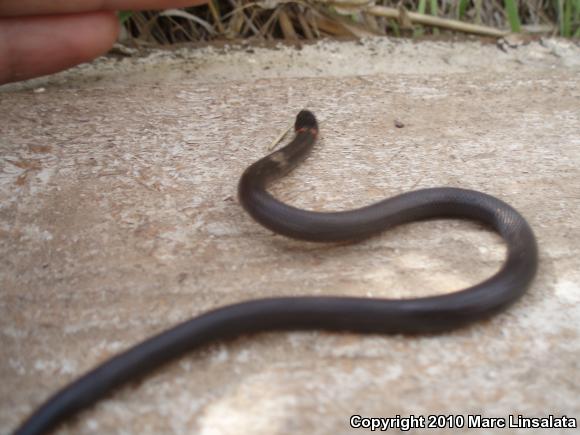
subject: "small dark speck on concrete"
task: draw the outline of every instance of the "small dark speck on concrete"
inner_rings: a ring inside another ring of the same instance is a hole
[[[398,128],[402,128],[406,125],[404,123],[399,120],[395,120],[394,123],[395,127]]]

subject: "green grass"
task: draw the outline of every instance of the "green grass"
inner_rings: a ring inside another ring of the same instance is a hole
[[[416,12],[418,13],[425,14],[427,0],[419,0],[418,6]],[[415,26],[415,28],[413,34],[414,37],[419,37],[423,35],[424,31],[423,26]]]
[[[557,5],[559,28],[560,35],[566,37],[572,37],[576,38],[580,37],[580,0],[557,0]]]
[[[126,22],[133,14],[133,12],[131,11],[119,11],[117,15],[118,15],[119,22],[122,24]]]
[[[510,26],[512,32],[517,33],[521,32],[521,24],[518,9],[518,5],[516,0],[505,0],[505,9],[508,19]]]
[[[470,2],[470,0],[460,0],[458,6],[457,18],[459,19],[463,19],[465,15],[467,8]]]
[[[430,11],[431,15],[436,16],[438,16],[438,4],[437,0],[430,0]],[[433,34],[437,35],[439,34],[439,30],[438,28],[434,28],[433,30]]]
[[[429,0],[429,10],[431,15],[436,16],[438,15],[438,4],[437,0]],[[416,12],[418,13],[425,14],[427,10],[427,0],[419,0],[418,6]],[[413,36],[416,37],[422,36],[425,32],[423,26],[414,26],[416,27],[413,33]],[[436,35],[439,34],[439,29],[434,28],[432,33]]]

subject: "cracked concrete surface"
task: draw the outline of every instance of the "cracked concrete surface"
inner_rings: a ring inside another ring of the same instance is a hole
[[[252,298],[281,295],[334,294],[376,297],[409,297],[453,291],[486,278],[500,266],[505,250],[499,238],[475,223],[450,220],[407,225],[356,245],[322,246],[288,240],[259,227],[243,212],[235,197],[237,179],[246,166],[266,153],[268,147],[305,105],[320,116],[322,136],[311,158],[271,190],[293,205],[320,210],[348,209],[411,189],[447,185],[482,190],[513,204],[529,220],[538,238],[542,263],[533,286],[517,305],[490,320],[448,334],[410,337],[303,332],[259,334],[205,347],[124,388],[59,429],[63,433],[76,433],[324,434],[365,433],[348,427],[350,415],[379,416],[445,414],[481,414],[488,417],[566,415],[580,420],[580,223],[580,47],[568,41],[549,39],[502,50],[492,44],[400,41],[372,39],[359,42],[323,42],[297,50],[285,47],[263,48],[250,46],[159,51],[135,58],[108,57],[54,76],[0,88],[0,433],[7,433],[50,394],[90,368],[148,336],[215,307]],[[458,433],[464,430],[440,430],[427,433]]]

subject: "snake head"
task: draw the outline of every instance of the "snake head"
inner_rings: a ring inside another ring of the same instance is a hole
[[[303,129],[313,129],[318,131],[318,126],[315,115],[311,112],[307,110],[303,110],[299,112],[296,118],[295,125],[295,130],[297,131]]]

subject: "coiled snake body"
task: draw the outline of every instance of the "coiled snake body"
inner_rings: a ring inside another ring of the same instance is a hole
[[[277,233],[297,239],[319,242],[332,242],[362,239],[399,224],[431,218],[456,218],[476,220],[485,224],[501,235],[507,245],[507,258],[499,271],[483,282],[460,291],[438,296],[395,300],[352,297],[284,297],[252,300],[216,309],[179,325],[145,341],[106,362],[55,394],[29,417],[15,433],[20,434],[37,434],[46,432],[64,420],[92,404],[115,388],[201,345],[245,333],[275,330],[319,329],[368,333],[430,333],[452,329],[489,316],[503,309],[523,294],[533,279],[537,268],[537,247],[531,227],[517,211],[501,200],[480,192],[455,188],[432,188],[405,193],[362,208],[350,211],[325,213],[302,210],[277,201],[265,188],[269,182],[286,174],[306,157],[315,142],[318,131],[316,119],[311,112],[303,111],[298,114],[295,125],[296,135],[291,143],[256,162],[247,169],[240,179],[238,193],[241,204],[256,221]]]

